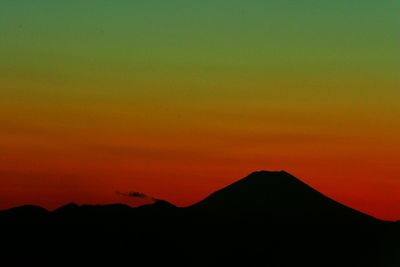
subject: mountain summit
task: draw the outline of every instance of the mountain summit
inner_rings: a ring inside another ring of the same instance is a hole
[[[271,222],[289,222],[297,223],[301,222],[328,223],[357,223],[378,221],[375,218],[352,209],[341,204],[327,197],[285,171],[258,171],[212,194],[203,200],[189,208],[195,211],[212,214],[219,217],[225,217],[250,218],[253,220],[255,216]]]

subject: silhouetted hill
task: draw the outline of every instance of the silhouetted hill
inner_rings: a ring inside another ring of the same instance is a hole
[[[175,205],[163,200],[155,200],[154,203],[142,205],[135,208],[129,206],[125,204],[119,204],[97,205],[79,205],[75,203],[70,203],[60,207],[53,212],[54,214],[65,215],[71,215],[83,213],[110,215],[123,214],[135,213],[148,212],[152,212],[156,213],[164,211],[169,211],[174,209],[178,209]]]
[[[270,222],[281,223],[350,223],[377,222],[378,220],[372,217],[345,206],[325,196],[288,173],[283,171],[277,172],[263,171],[255,172],[244,178],[212,194],[207,198],[189,208],[198,212],[207,212],[219,217],[225,216],[230,218],[234,217],[245,218],[249,216],[256,216]]]
[[[0,212],[0,233],[3,257],[1,263],[5,266],[84,266],[106,265],[115,266],[121,265],[174,266],[252,266],[291,267],[295,266],[320,267],[386,267],[399,266],[400,241],[400,223],[384,222],[345,206],[325,196],[286,172],[272,172],[260,171],[252,174],[212,194],[198,203],[186,208],[179,208],[165,201],[159,200],[151,204],[135,208],[123,204],[101,205],[79,205],[71,203],[61,207],[52,212],[36,206],[23,206]]]
[[[143,205],[136,208],[136,211],[142,213],[167,213],[173,212],[179,209],[179,208],[172,204],[164,200],[156,200],[154,203]]]
[[[78,204],[74,203],[69,203],[65,205],[60,207],[53,212],[55,213],[71,213],[76,211],[80,208]]]
[[[47,217],[49,213],[48,210],[45,209],[41,207],[33,205],[26,205],[22,206],[16,207],[0,212],[0,223],[4,222],[17,223],[29,223],[27,224],[39,223],[43,222]]]
[[[136,208],[139,209],[161,209],[168,210],[174,209],[178,208],[174,205],[164,200],[155,200],[154,203],[143,205]]]
[[[48,210],[39,206],[33,205],[22,205],[24,206],[15,207],[4,211],[5,213],[15,215],[29,214],[36,215],[46,214],[48,211]]]

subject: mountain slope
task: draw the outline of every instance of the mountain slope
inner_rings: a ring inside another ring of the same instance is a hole
[[[299,222],[353,223],[372,222],[379,221],[372,217],[345,206],[325,196],[304,183],[290,174],[283,171],[277,172],[260,171],[255,172],[244,178],[216,192],[189,208],[192,212],[210,213],[221,218],[226,217],[236,217],[254,219],[254,216],[273,222],[299,223]]]

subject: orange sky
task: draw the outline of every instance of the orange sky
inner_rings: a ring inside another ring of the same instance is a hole
[[[0,46],[0,209],[28,203],[42,205],[51,209],[72,201],[80,203],[100,203],[123,202],[135,204],[134,200],[114,193],[118,191],[140,191],[182,206],[191,204],[256,170],[286,170],[334,199],[380,218],[400,219],[400,107],[398,103],[400,92],[398,42],[399,4],[392,1],[363,1],[363,5],[355,1],[254,1],[250,3],[240,1],[218,2],[208,0],[187,6],[178,0],[168,1],[155,0],[144,3],[121,1],[111,6],[100,0],[97,5],[39,0],[34,3],[5,1],[0,3],[0,27],[3,31]]]

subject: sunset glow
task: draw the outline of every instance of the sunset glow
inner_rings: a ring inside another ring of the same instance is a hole
[[[5,1],[0,4],[0,209],[31,203],[53,209],[68,202],[87,203],[108,203],[123,202],[136,205],[135,200],[116,194],[117,191],[138,191],[183,206],[195,203],[214,191],[235,181],[256,170],[286,170],[323,193],[347,205],[383,219],[400,219],[400,100],[399,50],[400,2],[396,1],[257,1],[182,1],[178,0],[122,1]]]

